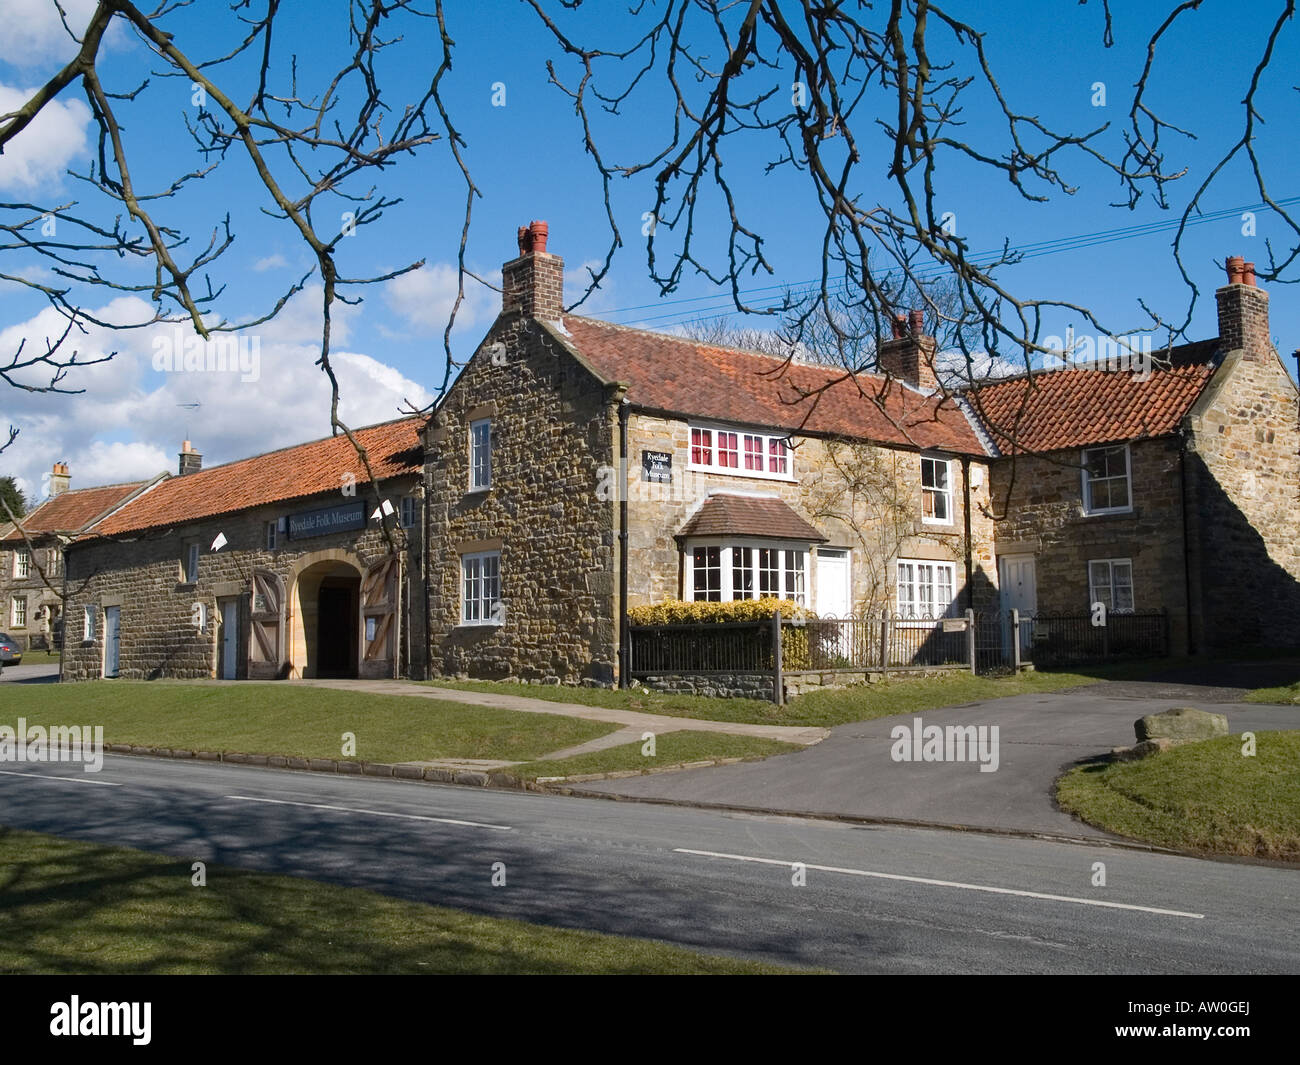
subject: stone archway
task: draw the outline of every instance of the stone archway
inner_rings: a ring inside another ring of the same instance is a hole
[[[352,553],[337,548],[313,553],[299,560],[291,577],[292,628],[289,643],[290,675],[296,677],[357,677],[361,655],[360,610],[361,579],[364,567]]]

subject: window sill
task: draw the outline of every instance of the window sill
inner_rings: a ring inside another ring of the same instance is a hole
[[[453,627],[456,629],[500,629],[504,627],[504,622],[500,621],[460,621]]]
[[[687,471],[692,473],[709,474],[772,482],[793,484],[797,482],[797,478],[792,474],[773,474],[727,467],[704,466],[688,464]]]
[[[1091,511],[1081,510],[1078,514],[1079,520],[1114,518],[1133,518],[1138,516],[1137,508],[1129,507],[1120,509]]]

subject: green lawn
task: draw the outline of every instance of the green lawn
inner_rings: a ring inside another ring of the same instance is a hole
[[[527,779],[660,768],[694,762],[727,758],[756,759],[805,749],[800,745],[753,737],[737,736],[711,732],[676,732],[656,736],[654,757],[642,755],[643,743],[639,742],[559,760],[536,761],[508,768],[509,775]]]
[[[524,974],[756,974],[790,972],[778,967],[700,953],[652,941],[561,929],[482,916],[292,877],[252,873],[208,865],[206,887],[191,886],[191,862],[0,827],[0,973],[51,974]]]
[[[200,750],[341,759],[344,732],[356,734],[355,760],[379,762],[419,761],[446,758],[527,760],[616,731],[617,725],[547,714],[526,713],[406,696],[368,695],[283,683],[257,683],[217,686],[169,682],[113,680],[70,684],[0,686],[0,721],[12,725],[20,714],[31,724],[103,724],[105,742]]]
[[[1117,834],[1165,846],[1209,853],[1247,855],[1300,862],[1300,731],[1257,733],[1256,756],[1242,756],[1243,741],[1239,735],[1184,745],[1136,762],[1091,765],[1074,768],[1059,780],[1057,795],[1061,806],[1094,825]]]
[[[1286,686],[1274,687],[1257,689],[1250,692],[1244,697],[1244,701],[1254,703],[1294,705],[1300,704],[1300,682],[1296,682]]]
[[[1114,667],[1083,672],[1032,672],[1011,676],[974,676],[965,672],[936,677],[885,681],[877,684],[808,693],[779,708],[770,701],[701,697],[629,690],[529,685],[507,682],[465,681],[431,681],[436,686],[632,710],[695,719],[801,726],[830,726],[896,714],[911,713],[979,700],[1057,690],[1095,683],[1115,672]],[[1125,663],[1125,670],[1139,668]]]

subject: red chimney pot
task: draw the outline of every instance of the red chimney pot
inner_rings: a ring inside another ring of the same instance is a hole
[[[1242,282],[1250,287],[1257,287],[1255,268],[1254,262],[1245,262],[1243,266],[1243,271]]]
[[[891,322],[892,339],[900,339],[906,336],[907,316],[902,313],[895,313]]]
[[[535,252],[546,253],[549,227],[547,222],[534,220],[529,227],[529,231],[531,238],[531,250]]]
[[[924,311],[915,309],[909,312],[909,325],[912,336],[919,336],[924,335]]]
[[[1229,284],[1238,284],[1243,282],[1244,268],[1245,265],[1244,258],[1240,256],[1229,256],[1226,261],[1226,266],[1228,281]]]

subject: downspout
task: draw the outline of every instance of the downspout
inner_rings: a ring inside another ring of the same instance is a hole
[[[64,545],[60,542],[58,546],[63,579],[60,601],[62,628],[62,637],[60,643],[59,683],[63,683],[64,675],[65,657],[67,644],[68,614],[68,556]],[[59,537],[55,533],[56,541]]]
[[[1183,548],[1187,644],[1189,654],[1194,655],[1198,653],[1192,626],[1192,580],[1190,556],[1190,537],[1187,500],[1187,466],[1186,462],[1187,440],[1185,429],[1179,435],[1180,497]]]
[[[965,589],[966,609],[973,609],[973,571],[971,538],[972,534],[971,519],[970,464],[969,457],[962,455],[961,460],[962,465],[963,483],[964,536],[965,542],[964,554],[965,570]]]
[[[423,518],[423,531],[421,549],[422,577],[422,591],[424,622],[423,647],[423,671],[425,680],[432,680],[431,661],[432,654],[431,633],[430,592],[430,571],[429,554],[430,532],[430,502],[429,477],[425,474],[424,497],[421,502]]]
[[[630,666],[630,652],[627,616],[628,604],[628,472],[628,429],[630,409],[630,401],[624,396],[619,404],[619,432],[620,436],[618,481],[619,485],[619,600],[619,688],[628,687],[628,674]]]

